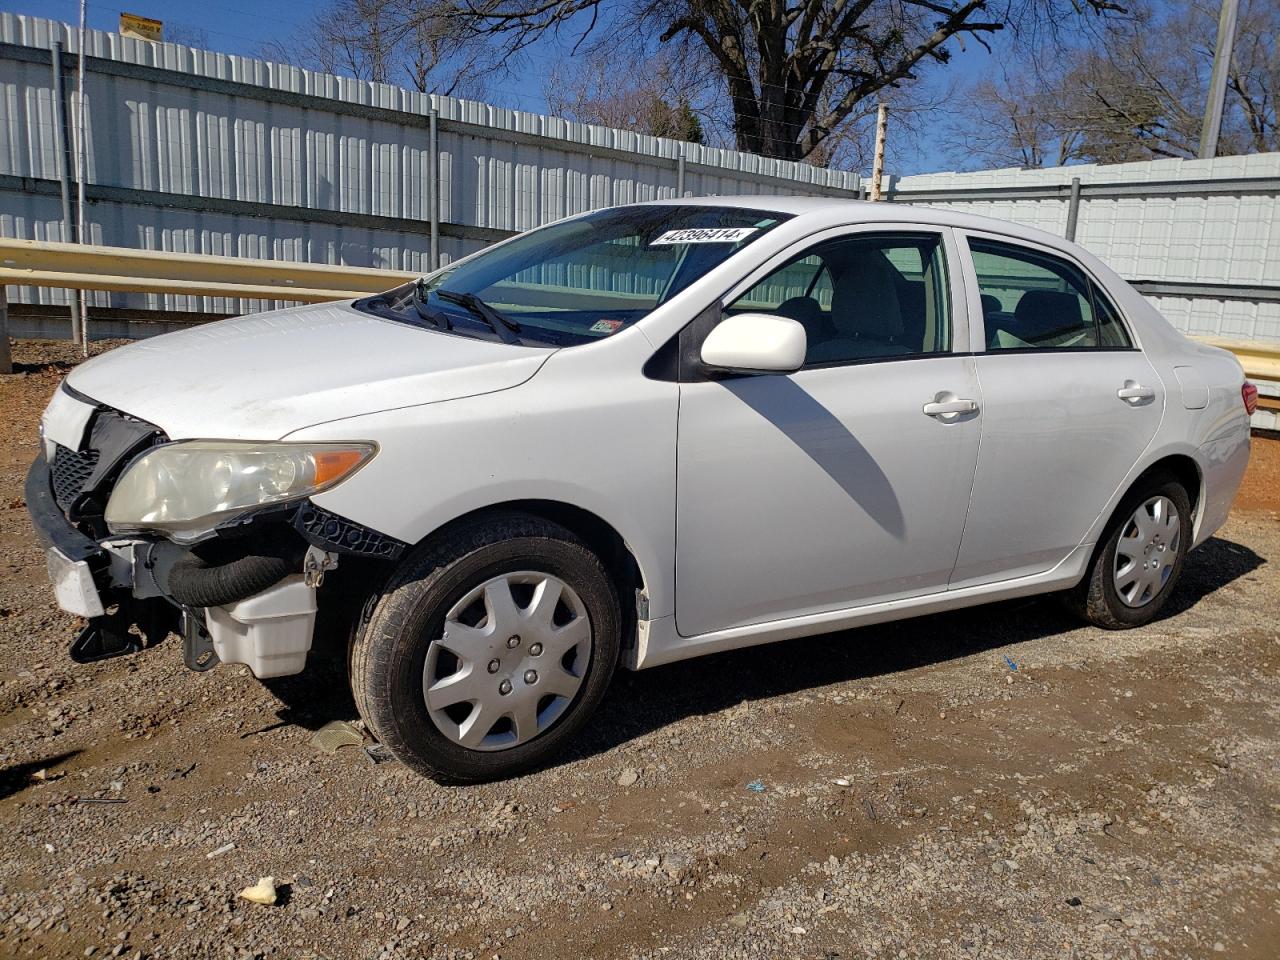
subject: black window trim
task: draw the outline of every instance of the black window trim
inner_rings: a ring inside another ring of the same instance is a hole
[[[1133,326],[1099,279],[1082,263],[1062,251],[1009,235],[962,228],[955,229],[964,245],[963,253],[968,257],[967,267],[972,271],[975,282],[975,293],[981,294],[976,267],[973,260],[973,242],[1001,245],[1063,262],[1079,271],[1086,281],[1090,296],[1090,306],[1094,316],[1095,331],[1098,335],[1099,345],[1087,347],[1032,347],[991,350],[986,346],[986,329],[985,316],[980,309],[977,317],[982,321],[981,350],[971,352],[973,356],[995,356],[1003,354],[1072,353],[1119,353],[1144,352],[1133,334]],[[1129,346],[1102,346],[1097,312],[1094,296],[1100,293],[1112,310]],[[972,321],[969,326],[971,336],[974,326]]]

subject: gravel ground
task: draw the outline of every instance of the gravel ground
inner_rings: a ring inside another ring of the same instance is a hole
[[[0,378],[0,824],[0,954],[7,957],[572,958],[1280,957],[1280,590],[1280,441],[1259,440],[1239,508],[1218,536],[1192,556],[1168,617],[1144,629],[1115,634],[1078,626],[1051,600],[1012,603],[791,642],[618,677],[592,734],[561,764],[505,784],[445,788],[349,747],[326,756],[308,742],[320,724],[356,716],[337,664],[319,657],[305,675],[265,687],[238,666],[190,674],[173,639],[134,657],[78,668],[65,655],[78,623],[54,607],[20,493],[40,410],[73,357],[65,345],[19,342],[17,375]],[[267,874],[281,886],[277,906],[250,904],[236,893]]]

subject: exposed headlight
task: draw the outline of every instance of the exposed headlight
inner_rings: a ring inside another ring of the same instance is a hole
[[[350,475],[373,456],[377,448],[371,443],[313,443],[208,441],[183,441],[156,447],[132,463],[115,486],[104,515],[112,533],[161,532],[175,540],[194,540],[225,520],[256,507],[298,499],[331,487]]]

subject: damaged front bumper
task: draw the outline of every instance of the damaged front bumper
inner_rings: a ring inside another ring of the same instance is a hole
[[[47,567],[59,608],[90,621],[72,645],[71,657],[83,663],[134,652],[174,631],[184,638],[184,661],[195,670],[206,670],[220,662],[246,664],[258,678],[268,678],[300,673],[305,667],[317,616],[317,592],[326,571],[337,565],[339,552],[393,558],[404,546],[305,503],[264,522],[265,536],[241,534],[196,552],[166,541],[124,537],[92,538],[67,517],[54,496],[49,466],[42,450],[28,473],[25,490],[29,514],[46,550]]]

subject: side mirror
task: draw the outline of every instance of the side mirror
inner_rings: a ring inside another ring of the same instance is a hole
[[[804,327],[796,320],[780,316],[760,313],[744,313],[726,317],[708,334],[701,348],[701,360],[707,367],[739,373],[790,373],[800,369],[804,362],[807,348],[807,337]]]

